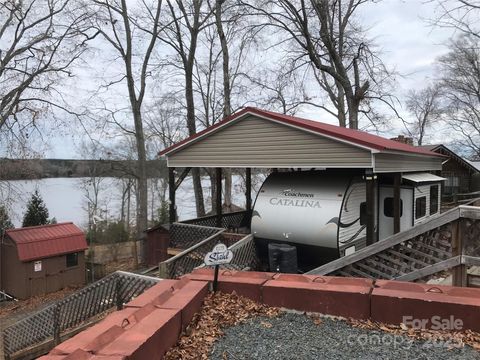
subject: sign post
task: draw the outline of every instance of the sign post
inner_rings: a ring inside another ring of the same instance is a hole
[[[211,266],[215,266],[214,274],[213,291],[216,292],[218,285],[218,278],[219,266],[223,264],[227,264],[231,262],[233,258],[233,252],[228,249],[226,245],[222,243],[217,243],[212,251],[206,254],[204,260],[205,265]]]

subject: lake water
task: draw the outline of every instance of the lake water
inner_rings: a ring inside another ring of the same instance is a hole
[[[85,189],[85,179],[57,178],[36,180],[3,182],[3,202],[7,204],[12,221],[16,227],[21,226],[27,203],[35,189],[38,189],[49,211],[50,218],[55,217],[58,222],[71,221],[83,228],[87,228],[88,220],[87,212],[88,202]],[[99,198],[100,209],[102,209],[102,216],[112,220],[120,218],[121,188],[118,179],[110,178],[102,178],[100,185]],[[193,189],[191,178],[187,177],[177,191],[177,210],[180,220],[183,220],[196,217]],[[245,207],[245,201],[243,179],[239,176],[234,176],[233,183],[233,201],[237,206]],[[209,211],[210,197],[210,182],[208,178],[202,178],[202,184],[206,201],[206,210]],[[158,207],[158,192],[154,191],[155,195],[153,208]],[[10,186],[11,191],[4,191],[6,183]],[[132,217],[134,217],[134,203],[132,205]],[[9,193],[9,198],[5,200],[5,193]],[[150,203],[149,209],[150,219],[152,207]],[[251,191],[254,199],[256,191]],[[254,189],[258,187],[261,181],[256,185]],[[153,192],[149,192],[150,199]]]

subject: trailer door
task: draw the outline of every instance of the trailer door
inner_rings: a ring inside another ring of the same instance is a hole
[[[393,187],[380,187],[379,202],[379,240],[382,240],[391,235],[393,235],[394,226],[393,209]],[[413,188],[400,188],[400,194],[401,204],[400,231],[405,231],[413,226]]]

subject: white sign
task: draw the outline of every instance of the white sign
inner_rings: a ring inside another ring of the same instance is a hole
[[[34,264],[34,272],[38,272],[42,271],[42,261],[35,261]]]
[[[216,265],[227,264],[231,262],[233,258],[233,252],[230,250],[228,250],[227,246],[221,243],[220,243],[216,245],[215,246],[211,252],[207,253],[204,259],[204,263],[207,265]]]

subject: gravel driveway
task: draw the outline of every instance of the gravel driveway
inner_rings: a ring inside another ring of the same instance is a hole
[[[344,321],[324,318],[317,322],[302,314],[286,313],[276,318],[269,319],[257,317],[243,324],[226,329],[224,336],[217,340],[214,344],[209,358],[213,360],[243,360],[250,359],[261,360],[292,359],[349,359],[393,359],[397,360],[406,359],[410,360],[421,359],[480,359],[480,353],[470,347],[448,349],[450,344],[413,340],[407,337],[378,331],[355,328]]]

